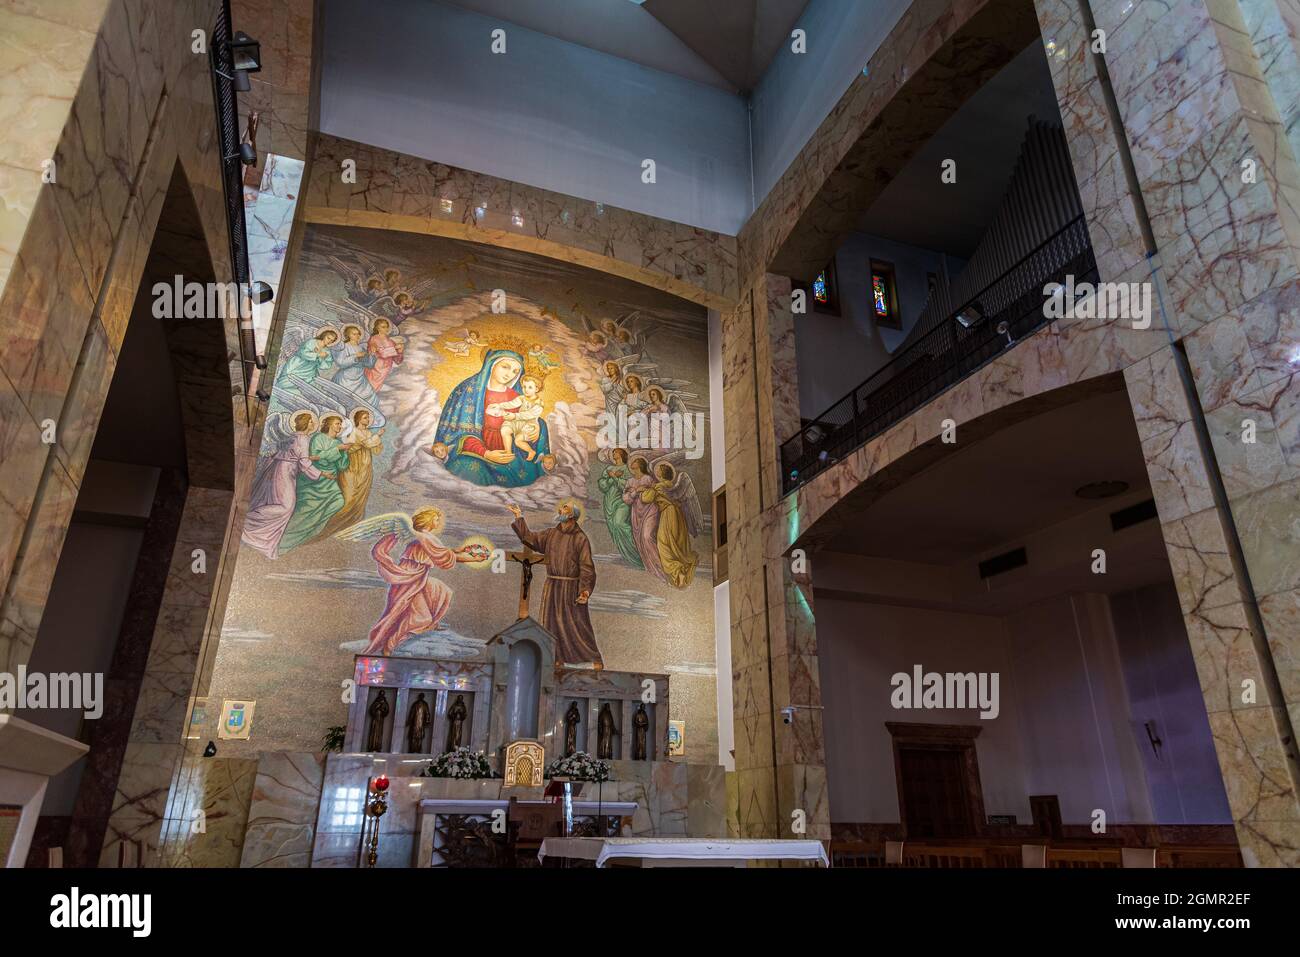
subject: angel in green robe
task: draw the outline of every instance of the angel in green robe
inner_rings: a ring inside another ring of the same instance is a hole
[[[630,474],[628,466],[628,451],[623,448],[614,448],[609,454],[609,459],[612,463],[598,480],[597,484],[602,494],[602,505],[608,531],[618,551],[626,563],[639,569],[644,566],[636,545],[631,523],[631,505],[624,501],[623,497]]]
[[[336,513],[343,508],[345,500],[337,478],[339,473],[347,468],[349,452],[353,446],[343,444],[339,438],[343,425],[343,418],[335,413],[322,417],[320,429],[311,439],[308,452],[318,478],[301,472],[297,478],[295,510],[280,541],[279,549],[282,553],[316,536]]]
[[[297,382],[311,383],[320,375],[333,367],[334,357],[331,349],[338,341],[338,334],[334,329],[326,328],[319,331],[314,337],[306,339],[283,365],[276,382],[276,397],[282,403],[289,401],[289,396],[298,394]]]

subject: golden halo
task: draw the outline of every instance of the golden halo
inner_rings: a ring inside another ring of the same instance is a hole
[[[337,341],[343,341],[339,330],[331,326],[324,326],[319,329],[313,338],[320,339],[320,337],[327,333],[333,333]]]
[[[583,523],[587,516],[587,506],[584,501],[575,497],[567,497],[556,503],[555,510],[558,515],[560,507],[566,504],[574,506],[578,514],[577,520],[579,524]]]
[[[316,412],[310,409],[303,408],[289,413],[289,419],[290,423],[295,422],[298,417],[304,414],[308,415],[311,419],[312,424],[309,428],[314,429],[318,423],[319,418]]]

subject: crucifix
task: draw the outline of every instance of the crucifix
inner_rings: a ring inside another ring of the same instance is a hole
[[[540,563],[544,563],[545,557],[542,553],[536,552],[526,546],[522,551],[507,553],[507,559],[519,563],[522,570],[518,617],[521,620],[529,616],[529,590],[533,575],[532,566]]]

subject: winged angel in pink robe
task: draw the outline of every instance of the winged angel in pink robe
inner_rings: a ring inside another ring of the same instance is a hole
[[[453,590],[431,574],[434,569],[450,570],[460,563],[482,563],[490,559],[490,550],[482,544],[468,543],[455,550],[443,545],[437,536],[445,523],[439,508],[429,506],[419,510],[411,517],[399,512],[381,514],[336,533],[335,538],[351,541],[376,541],[371,551],[380,575],[389,586],[385,608],[369,634],[366,654],[391,655],[409,638],[436,629],[450,607]]]

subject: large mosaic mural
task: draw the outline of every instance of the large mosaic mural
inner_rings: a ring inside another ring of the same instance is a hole
[[[210,688],[208,714],[233,698],[255,702],[255,722],[247,742],[226,742],[234,750],[314,750],[328,727],[346,720],[341,682],[352,674],[356,653],[467,659],[517,617],[521,567],[504,556],[527,546],[546,552],[552,586],[532,589],[531,613],[557,635],[559,656],[572,666],[670,674],[673,719],[684,722],[687,760],[716,764],[717,748],[711,555],[707,314],[701,307],[619,278],[524,253],[434,237],[334,226],[310,226],[298,261],[259,461]]]

